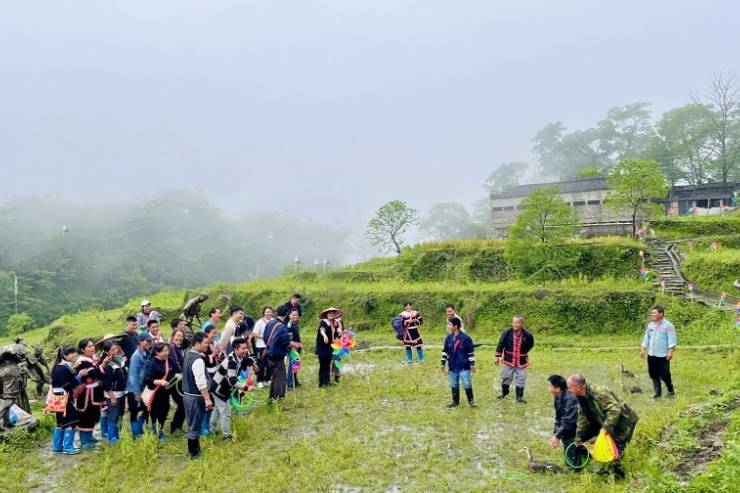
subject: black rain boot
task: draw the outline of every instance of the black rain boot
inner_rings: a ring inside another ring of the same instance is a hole
[[[475,403],[474,397],[473,390],[472,388],[466,388],[465,391],[467,398],[469,404],[471,408],[473,408],[477,407]]]
[[[526,403],[526,401],[523,397],[524,389],[523,387],[515,387],[516,395],[516,402],[521,403]]]
[[[188,438],[188,450],[192,459],[195,459],[199,457],[201,453],[199,439],[192,439]]]
[[[660,379],[656,379],[652,379],[654,390],[654,394],[653,398],[656,399],[660,398],[662,394],[661,383]]]
[[[447,407],[451,408],[456,407],[459,405],[460,392],[459,387],[455,388],[451,388],[452,398],[452,402],[449,403]]]
[[[675,397],[674,387],[673,386],[672,381],[669,377],[665,379],[665,381],[667,390],[666,397],[671,398]]]
[[[510,385],[505,384],[501,384],[501,391],[497,397],[499,399],[504,399],[510,392]]]

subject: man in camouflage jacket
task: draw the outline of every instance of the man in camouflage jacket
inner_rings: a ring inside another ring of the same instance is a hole
[[[580,408],[576,434],[576,443],[582,443],[598,435],[602,428],[615,440],[621,458],[611,463],[610,470],[618,477],[624,477],[624,472],[621,467],[620,461],[626,447],[632,437],[639,418],[636,412],[627,404],[623,402],[610,390],[606,387],[594,384],[586,384],[585,377],[580,374],[574,374],[569,377],[567,382],[568,388],[578,399]]]

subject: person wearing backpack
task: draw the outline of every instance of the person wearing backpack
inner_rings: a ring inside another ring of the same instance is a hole
[[[417,358],[420,363],[424,362],[423,340],[419,330],[419,327],[423,321],[419,312],[414,309],[411,302],[407,301],[404,305],[404,311],[397,315],[403,319],[403,336],[402,340],[405,347],[406,357],[407,364],[412,364],[413,360],[413,354],[412,350],[416,348]]]
[[[264,332],[265,348],[263,360],[265,360],[270,370],[271,379],[269,396],[272,401],[279,400],[285,397],[287,386],[285,359],[290,350],[292,343],[287,329],[284,324],[287,318],[289,310],[288,306],[282,305],[277,309],[277,318],[269,321],[265,328]]]

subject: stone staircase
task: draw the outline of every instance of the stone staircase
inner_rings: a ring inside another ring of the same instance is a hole
[[[661,279],[665,280],[665,293],[679,296],[725,311],[735,311],[739,298],[727,295],[723,305],[719,305],[720,293],[704,290],[697,287],[690,294],[688,290],[688,281],[681,272],[680,267],[681,259],[675,249],[675,242],[659,238],[646,240],[652,245],[652,256],[648,258],[646,262],[653,270],[655,274],[653,284],[656,289],[661,289]]]
[[[679,269],[680,259],[675,251],[675,243],[657,238],[655,239],[649,239],[648,243],[652,245],[652,256],[648,257],[647,262],[652,269],[655,275],[652,283],[656,289],[661,289],[661,280],[665,280],[665,293],[681,296],[687,294],[687,282],[684,278]]]

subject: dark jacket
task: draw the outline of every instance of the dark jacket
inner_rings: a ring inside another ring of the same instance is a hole
[[[104,391],[125,392],[127,384],[127,369],[115,363],[111,363],[106,366],[103,378],[103,387]]]
[[[553,434],[560,439],[573,439],[576,433],[579,405],[577,397],[566,389],[565,391],[558,396],[554,397],[555,419],[555,424]]]
[[[525,328],[521,329],[522,335],[521,342],[518,351],[519,356],[518,361],[514,361],[514,354],[516,351],[515,344],[514,330],[511,326],[502,332],[497,346],[495,355],[497,358],[503,356],[504,365],[513,366],[528,367],[528,357],[527,353],[531,350],[534,345],[534,336]]]
[[[177,347],[174,343],[169,343],[169,353],[168,358],[170,369],[173,374],[182,373],[183,371],[183,365],[184,361],[185,349],[181,347]]]
[[[623,402],[610,390],[606,387],[594,384],[586,384],[586,395],[578,398],[581,411],[578,419],[577,432],[577,440],[584,442],[596,436],[602,428],[613,437],[619,447],[623,448],[630,441],[639,418],[637,414],[630,406]]]
[[[275,360],[281,360],[285,358],[290,350],[290,336],[284,324],[277,319],[269,321],[265,329],[263,337],[267,345],[265,353],[268,359]]]
[[[76,374],[73,368],[69,365],[61,363],[63,364],[56,364],[51,371],[51,384],[52,388],[58,388],[70,393],[82,382],[82,377]]]
[[[65,427],[75,424],[79,419],[79,415],[73,403],[72,393],[75,389],[82,381],[82,377],[76,374],[73,368],[69,365],[65,363],[55,364],[51,371],[51,383],[52,389],[61,389],[69,394],[65,413],[57,413],[57,426]],[[60,395],[63,393],[58,391],[54,394]]]
[[[166,373],[165,368],[165,362],[155,357],[149,358],[146,368],[144,378],[144,385],[151,389],[155,388],[154,380],[163,379],[169,381],[174,374],[170,367]]]
[[[301,343],[301,340],[299,324],[298,322],[295,323],[289,322],[285,325],[288,331],[292,342],[296,342]]]
[[[452,334],[448,334],[444,342],[444,345],[441,362],[443,366],[447,364],[450,372],[456,372],[470,370],[471,366],[475,365],[474,345],[471,337],[461,331],[456,337]]]
[[[132,355],[137,349],[139,344],[138,339],[138,334],[131,334],[124,331],[120,344],[126,358],[126,363],[125,365],[127,369],[129,368]]]
[[[331,357],[333,354],[332,344],[337,336],[338,338],[338,331],[341,326],[338,322],[334,328],[331,327],[329,321],[323,318],[320,322],[316,338],[316,348],[315,353],[320,357]],[[322,334],[322,329],[323,329],[329,341],[325,343]]]
[[[302,308],[300,302],[296,306],[292,305],[290,300],[288,300],[283,306],[287,307],[289,311],[288,310],[288,314],[293,310],[297,310],[299,317],[303,316],[302,315]],[[287,316],[286,319],[287,321]]]

